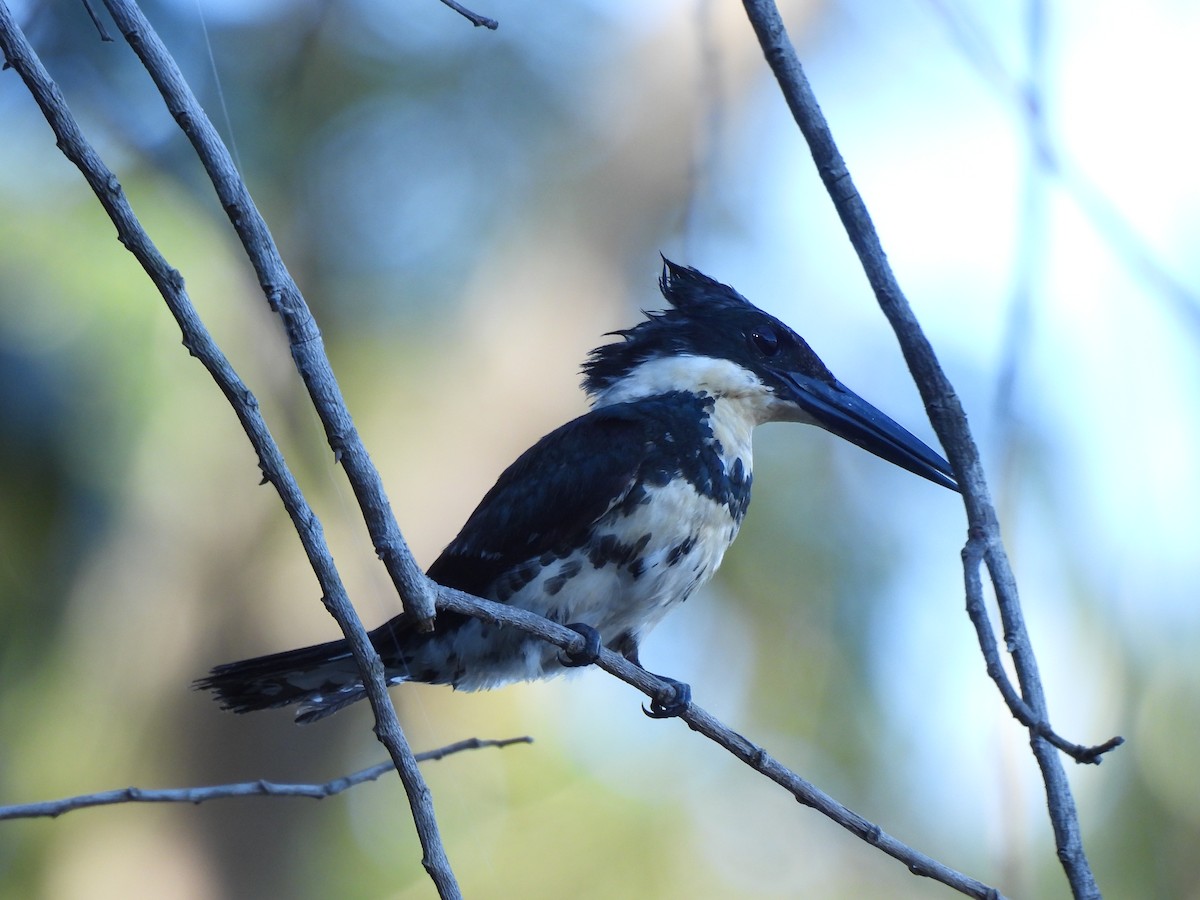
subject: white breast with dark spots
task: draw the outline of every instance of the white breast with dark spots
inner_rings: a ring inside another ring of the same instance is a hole
[[[723,484],[699,487],[682,474],[663,483],[644,483],[630,493],[638,502],[618,500],[592,528],[585,545],[564,556],[549,554],[514,567],[490,585],[489,598],[535,612],[562,624],[584,623],[598,630],[605,645],[623,652],[636,646],[670,609],[682,603],[714,574],[735,537],[748,502],[752,461],[750,441],[758,410],[742,401],[716,396],[707,410],[711,440],[689,452],[715,455],[703,466],[691,466],[685,452],[680,458],[680,471],[724,472]],[[541,678],[562,671],[558,648],[511,629],[501,629],[472,619],[448,634],[415,647],[409,662],[417,679],[452,684],[463,691],[489,688],[513,681]]]
[[[690,483],[680,478],[663,486],[646,488],[646,501],[627,514],[612,515],[598,525],[582,559],[575,557],[558,564],[580,569],[556,594],[553,576],[543,584],[550,605],[545,614],[561,622],[584,622],[598,629],[606,643],[617,640],[624,632],[637,637],[649,630],[671,608],[687,599],[697,587],[711,578],[736,535],[739,526],[726,505],[698,493]]]
[[[736,472],[738,497],[735,502],[703,493],[684,477],[676,477],[664,485],[645,485],[642,501],[631,508],[615,507],[597,523],[583,552],[548,566],[528,588],[509,600],[563,623],[583,622],[599,630],[606,645],[619,643],[623,635],[637,640],[714,575],[737,533],[747,502],[752,463],[750,443],[751,424],[738,408],[718,398],[708,420],[717,443],[702,452],[716,452],[727,477]]]
[[[700,494],[686,481],[676,480],[664,486],[647,488],[648,501],[627,514],[611,513],[598,523],[587,546],[563,558],[531,561],[497,582],[494,598],[565,624],[584,623],[598,630],[606,647],[634,646],[671,608],[681,603],[714,574],[740,525],[726,506]],[[427,663],[442,673],[438,679],[465,691],[489,688],[513,681],[543,678],[561,671],[558,648],[511,629],[499,629],[473,619],[445,637],[418,647],[410,663],[417,672]]]

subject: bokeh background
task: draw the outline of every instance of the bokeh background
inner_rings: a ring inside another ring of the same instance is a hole
[[[223,134],[319,321],[347,398],[420,563],[431,562],[502,468],[538,436],[585,409],[576,368],[600,336],[655,306],[659,251],[728,282],[802,332],[844,382],[931,441],[919,399],[737,3],[477,0],[501,30],[475,29],[437,1],[175,0],[145,6]],[[1200,897],[1200,675],[1197,538],[1200,353],[1196,89],[1200,7],[1177,0],[994,4],[976,0],[844,0],[783,5],[793,37],[898,275],[964,403],[985,456],[1058,730],[1085,744],[1123,733],[1129,742],[1097,768],[1068,765],[1092,862],[1109,897]],[[381,759],[365,704],[303,730],[283,711],[235,719],[188,686],[215,663],[335,636],[294,533],[220,393],[181,346],[174,323],[53,138],[16,74],[0,77],[0,805],[126,786],[185,786],[253,779],[322,781]],[[814,430],[772,425],[757,436],[756,503],[716,582],[662,625],[643,649],[648,666],[691,682],[698,702],[892,834],[1016,897],[1066,897],[1028,742],[987,679],[961,597],[964,517],[956,497]],[[677,723],[646,720],[635,692],[598,671],[476,696],[411,686],[392,691],[414,747],[529,733],[537,743],[426,764],[450,855],[468,897],[949,897],[814,813]],[[80,4],[16,3],[16,15],[264,410],[324,524],[361,616],[373,626],[398,607],[249,268],[189,148],[124,42],[102,43]],[[331,800],[249,799],[192,806],[113,806],[0,827],[0,898],[429,897],[400,783],[391,777]]]

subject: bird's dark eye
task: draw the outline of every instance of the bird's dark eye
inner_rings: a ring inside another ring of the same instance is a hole
[[[771,357],[777,354],[779,350],[779,340],[774,331],[768,328],[755,329],[751,334],[751,339],[756,348],[765,356]]]

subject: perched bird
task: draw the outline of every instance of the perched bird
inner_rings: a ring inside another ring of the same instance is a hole
[[[842,385],[800,336],[728,286],[665,259],[659,286],[670,307],[615,335],[620,339],[592,351],[582,370],[592,410],[543,437],[507,468],[427,574],[433,581],[473,594],[529,610],[581,632],[588,648],[575,657],[515,629],[494,626],[461,614],[440,612],[433,632],[420,632],[403,613],[369,633],[391,685],[414,680],[473,691],[552,675],[594,661],[601,645],[639,664],[638,645],[654,625],[713,575],[737,533],[750,501],[753,427],[773,420],[814,424],[935,483],[957,490],[949,463],[898,424]],[[313,722],[365,697],[360,674],[344,639],[219,666],[195,686],[213,691],[223,707],[239,713],[298,704],[297,723]],[[688,685],[667,678],[674,695],[652,701],[650,715],[677,715],[690,700]]]

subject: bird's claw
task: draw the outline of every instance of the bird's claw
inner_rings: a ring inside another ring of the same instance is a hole
[[[599,657],[602,646],[600,633],[593,627],[584,623],[572,623],[565,626],[581,635],[584,639],[584,647],[578,651],[559,651],[558,660],[563,667],[580,667],[594,664]]]
[[[677,717],[687,710],[691,702],[691,687],[686,683],[663,676],[656,676],[667,685],[667,688],[651,699],[649,708],[643,706],[643,713],[650,718],[659,719]]]

